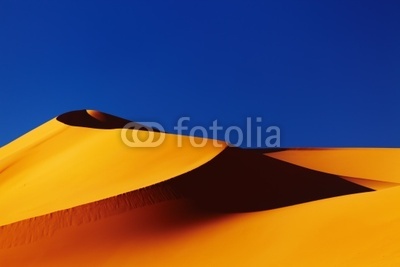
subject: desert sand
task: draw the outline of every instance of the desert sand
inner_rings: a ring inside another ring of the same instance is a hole
[[[192,147],[186,138],[167,133],[163,144],[155,148],[134,148],[124,145],[120,137],[121,129],[128,121],[101,112],[81,110],[64,114],[42,125],[0,149],[0,266],[398,266],[400,262],[400,196],[398,160],[400,156],[400,149],[355,148],[337,149],[289,149],[267,152],[229,147],[220,141],[221,147],[214,147],[210,139],[203,148]],[[184,138],[183,147],[176,147],[177,138]]]

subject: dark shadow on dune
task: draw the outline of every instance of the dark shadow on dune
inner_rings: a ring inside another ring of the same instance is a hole
[[[345,180],[337,176],[308,169],[265,156],[256,151],[229,147],[209,162],[189,172],[168,181],[170,186],[179,193],[192,200],[205,209],[226,212],[240,212],[266,210],[332,197],[356,193],[374,191],[370,189]]]
[[[101,112],[96,112],[101,115],[101,120],[95,117],[90,115],[86,110],[76,110],[78,111],[73,111],[65,113],[57,117],[56,119],[61,122],[68,125],[82,127],[102,129],[120,129],[125,127],[129,123],[131,123],[129,129],[135,128],[139,130],[148,130],[149,128],[137,123],[132,122],[128,120],[105,113]],[[159,132],[159,129],[150,128],[152,131]]]
[[[288,148],[283,148],[280,147],[276,148],[250,148],[245,150],[252,151],[253,151],[260,154],[264,154],[268,153],[279,152],[288,150]]]

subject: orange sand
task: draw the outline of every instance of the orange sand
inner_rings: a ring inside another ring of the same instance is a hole
[[[225,145],[215,148],[209,140],[204,148],[195,148],[191,146],[187,137],[183,137],[183,147],[176,148],[178,136],[166,134],[165,142],[157,148],[130,148],[121,141],[120,129],[103,130],[69,126],[53,119],[4,147],[0,148],[0,226],[21,220],[80,205],[134,190],[168,179],[191,170],[210,160],[224,149]]]
[[[278,152],[268,153],[265,155],[278,159],[308,168],[334,174],[344,176],[396,183],[400,183],[400,169],[399,165],[400,159],[400,149],[392,148],[328,148],[322,149],[292,149]]]
[[[400,187],[376,192],[327,199],[269,211],[226,215],[204,213],[191,206],[183,200],[169,201],[133,210],[93,222],[63,229],[52,236],[27,245],[0,250],[0,258],[4,266],[208,266],[398,266],[400,262],[399,232],[400,214],[397,207],[400,203]]]
[[[213,147],[210,139],[204,148],[191,147],[186,136],[183,149],[176,146],[178,136],[167,133],[166,142],[158,148],[128,148],[120,140],[120,129],[96,129],[68,126],[54,119],[0,149],[0,266],[171,266],[400,266],[400,186],[399,149],[352,149],[290,150],[266,154],[268,156],[312,169],[339,175],[350,181],[380,189],[379,191],[340,196],[281,208],[256,212],[238,213],[216,213],[200,208],[188,199],[177,196],[165,188],[154,187],[166,180],[188,172],[210,161],[225,149]],[[31,238],[19,239],[15,237],[24,230]],[[95,118],[102,118],[101,114],[89,111]],[[225,172],[221,169],[219,175]]]

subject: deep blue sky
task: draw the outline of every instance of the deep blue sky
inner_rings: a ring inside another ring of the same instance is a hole
[[[54,1],[28,1],[0,0],[0,90],[1,94],[0,125],[0,147],[55,116],[70,110],[89,108],[99,110],[136,121],[156,120],[171,132],[180,116],[191,116],[191,125],[210,125],[216,118],[224,126],[235,125],[244,126],[247,116],[261,116],[265,126],[276,125],[281,128],[281,145],[287,147],[322,146],[389,146],[400,147],[400,1],[354,1],[348,0],[314,1]]]

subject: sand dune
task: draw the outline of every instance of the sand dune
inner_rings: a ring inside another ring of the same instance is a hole
[[[288,162],[311,169],[343,176],[374,180],[393,183],[400,183],[400,169],[397,164],[400,160],[400,149],[394,148],[328,148],[322,149],[293,149],[267,153],[267,156],[282,160]]]
[[[176,150],[177,136],[166,134],[165,142],[157,149],[131,148],[125,145],[121,140],[120,129],[102,129],[70,126],[53,119],[5,147],[0,149],[0,213],[0,226],[25,219],[99,200],[148,186],[191,170],[207,162],[223,150],[224,145],[220,148],[214,147],[210,141],[203,148],[195,148],[184,138],[182,147]],[[80,112],[85,121],[86,114]]]
[[[235,212],[244,212],[273,209],[326,198],[348,194],[373,191],[372,189],[358,185],[336,176],[306,169],[273,159],[269,159],[254,151],[245,151],[235,148],[227,148],[210,161],[195,169],[170,179],[142,188],[119,195],[97,201],[23,220],[3,226],[0,236],[0,247],[11,247],[30,243],[52,235],[61,229],[83,224],[98,220],[133,209],[165,201],[184,198],[198,208],[204,211],[221,214]],[[6,237],[12,235],[12,239]]]
[[[400,216],[397,207],[400,203],[398,187],[372,193],[333,198],[262,212],[224,214],[208,212],[183,199],[160,202],[156,204],[134,209],[97,220],[62,229],[51,236],[29,244],[0,250],[0,258],[5,266],[162,266],[247,266],[396,266],[400,263],[398,242],[400,238],[398,227]]]
[[[81,110],[61,115],[0,149],[0,266],[286,266],[396,266],[400,263],[399,232],[400,216],[397,207],[400,203],[396,159],[400,154],[397,149],[296,150],[269,151],[245,150],[226,146],[214,147],[210,139],[204,148],[193,148],[185,136],[183,148],[176,147],[178,135],[166,134],[165,143],[156,148],[129,148],[120,141],[120,129],[129,121],[96,111]]]

